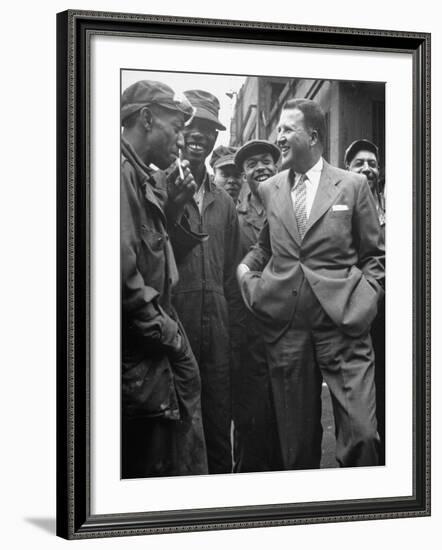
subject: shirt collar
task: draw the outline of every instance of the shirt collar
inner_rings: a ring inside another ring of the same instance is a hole
[[[250,207],[253,207],[256,212],[260,215],[262,215],[264,211],[264,206],[256,198],[249,189],[242,197],[240,201],[237,204],[236,208],[239,213],[245,214],[249,212]]]
[[[322,156],[321,156],[315,165],[312,166],[305,174],[307,178],[311,181],[315,178],[317,178],[320,173],[322,172],[323,166],[323,160]],[[302,174],[295,172],[295,181],[297,181]]]
[[[264,208],[262,204],[250,190],[248,197],[248,202],[255,210],[258,214],[258,215],[262,215],[263,211],[264,213]]]

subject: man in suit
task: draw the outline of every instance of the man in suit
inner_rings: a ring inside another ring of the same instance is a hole
[[[365,177],[330,166],[322,157],[325,132],[325,117],[317,102],[303,99],[292,99],[283,106],[278,128],[277,142],[282,154],[283,171],[259,185],[259,192],[267,213],[267,221],[256,246],[252,248],[238,268],[238,276],[245,304],[265,325],[264,335],[274,398],[284,469],[319,468],[321,454],[321,381],[325,380],[331,392],[336,427],[337,459],[340,466],[369,466],[378,464],[379,444],[376,421],[374,375],[374,356],[369,330],[377,311],[377,304],[383,293],[384,255],[380,226],[373,198]]]

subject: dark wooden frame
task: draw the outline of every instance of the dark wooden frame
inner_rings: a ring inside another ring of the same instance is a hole
[[[57,15],[57,255],[57,316],[57,534],[68,539],[220,529],[423,516],[430,514],[430,34],[421,33],[307,26],[237,21],[210,20],[144,15],[90,12],[70,10]],[[171,38],[280,45],[291,45],[388,52],[405,52],[413,55],[413,314],[413,374],[414,378],[413,397],[413,496],[405,497],[252,506],[96,515],[90,514],[89,443],[89,417],[90,405],[89,382],[89,216],[89,137],[88,124],[89,102],[89,41],[93,34],[144,36],[165,36]]]

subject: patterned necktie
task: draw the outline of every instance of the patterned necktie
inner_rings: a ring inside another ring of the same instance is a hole
[[[295,201],[294,210],[298,228],[301,238],[303,238],[306,230],[307,221],[306,202],[306,180],[308,179],[306,175],[302,174],[297,183],[294,190],[294,197]]]

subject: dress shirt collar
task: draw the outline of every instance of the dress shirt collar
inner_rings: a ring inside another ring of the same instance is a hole
[[[322,155],[315,165],[310,168],[305,174],[309,181],[317,185],[319,182],[320,177],[323,167],[323,160]],[[299,180],[302,175],[301,173],[295,172],[295,176],[294,180],[295,186]]]

